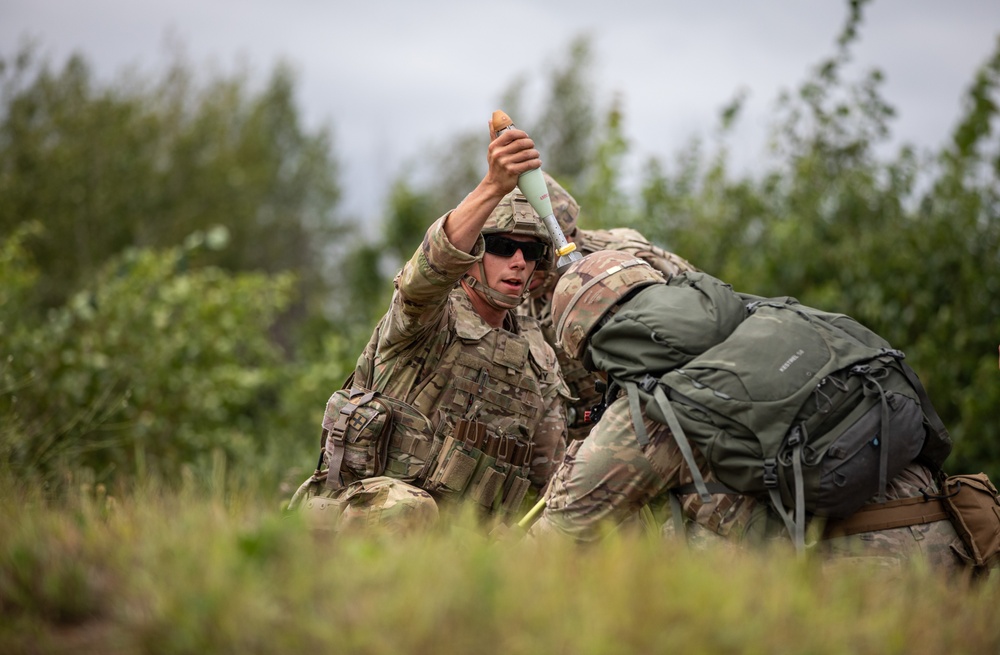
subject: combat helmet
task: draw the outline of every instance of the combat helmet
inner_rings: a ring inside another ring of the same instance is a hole
[[[555,288],[552,300],[552,316],[557,344],[572,358],[581,359],[589,337],[605,316],[624,299],[644,287],[665,282],[664,277],[643,260],[621,251],[605,251],[593,252],[574,262],[560,278]]]
[[[481,230],[481,234],[512,234],[532,237],[549,244],[549,235],[545,226],[526,198],[516,186],[513,191],[504,196],[487,219]]]
[[[515,187],[511,192],[504,196],[488,217],[480,231],[483,236],[491,234],[510,234],[531,237],[550,247],[550,238],[547,229],[524,195]],[[468,286],[478,292],[491,306],[503,309],[514,309],[527,297],[527,283],[521,296],[511,296],[499,292],[467,274],[463,279]],[[552,249],[547,246],[547,255],[538,262],[537,268],[551,267]],[[481,259],[478,263],[481,279],[486,280],[485,267]]]

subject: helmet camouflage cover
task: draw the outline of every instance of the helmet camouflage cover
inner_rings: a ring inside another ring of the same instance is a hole
[[[584,351],[587,339],[604,316],[624,298],[639,289],[654,284],[665,283],[664,277],[643,260],[621,251],[596,251],[574,262],[561,277],[555,288],[552,300],[552,319],[555,326],[555,337],[559,346],[573,358],[580,359]]]
[[[548,244],[550,240],[548,232],[544,224],[520,190],[516,188],[502,199],[487,219],[481,230],[482,235],[493,234],[512,234],[533,237],[544,243]]]

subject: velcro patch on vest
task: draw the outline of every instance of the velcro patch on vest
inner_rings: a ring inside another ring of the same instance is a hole
[[[523,370],[527,363],[528,347],[526,343],[520,340],[511,339],[507,334],[501,334],[497,344],[493,359],[494,363],[517,370]]]

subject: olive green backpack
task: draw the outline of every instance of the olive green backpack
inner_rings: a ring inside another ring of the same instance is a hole
[[[852,318],[804,306],[792,298],[764,298],[738,293],[717,279],[701,272],[677,275],[666,284],[649,287],[624,304],[591,338],[589,358],[628,394],[639,443],[649,442],[638,411],[643,407],[650,418],[668,425],[694,476],[695,489],[708,501],[710,492],[694,461],[692,444],[703,453],[717,479],[730,490],[767,500],[781,517],[797,545],[803,544],[806,513],[833,518],[847,517],[873,497],[884,498],[885,484],[916,458],[939,470],[951,448],[951,440],[915,374],[903,361],[904,354]]]

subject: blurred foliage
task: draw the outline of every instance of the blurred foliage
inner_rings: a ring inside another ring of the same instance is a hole
[[[5,465],[54,480],[65,470],[92,469],[100,480],[156,474],[172,479],[184,468],[207,475],[228,461],[231,474],[247,469],[276,486],[283,464],[310,459],[325,396],[340,384],[355,355],[329,318],[340,271],[336,256],[347,228],[334,212],[340,193],[329,130],[306,131],[300,123],[291,70],[279,65],[261,88],[255,88],[247,71],[229,76],[201,76],[179,56],[159,78],[124,77],[112,83],[98,84],[82,56],[73,56],[57,71],[28,48],[0,62],[0,348],[0,455]]]
[[[114,470],[141,477],[154,474],[173,479],[184,465],[210,462],[215,450],[242,465],[252,464],[266,448],[269,435],[261,432],[262,422],[276,409],[282,358],[267,330],[290,301],[293,278],[290,273],[270,277],[257,273],[230,275],[213,266],[189,270],[188,262],[203,253],[197,233],[188,246],[160,251],[130,250],[107,261],[90,289],[82,290],[33,325],[19,316],[16,301],[0,304],[0,322],[18,327],[3,336],[11,349],[4,366],[0,412],[5,418],[0,446],[6,466],[44,473],[91,469],[103,480]],[[1,273],[8,280],[7,268],[26,270],[18,239],[7,242]],[[21,285],[31,282],[30,276],[21,275]]]
[[[158,78],[125,77],[111,84],[99,84],[83,56],[72,56],[61,69],[55,70],[29,47],[0,62],[0,237],[8,236],[23,222],[38,221],[47,229],[25,243],[41,267],[34,300],[43,307],[59,307],[109,259],[128,247],[167,247],[180,245],[189,234],[218,224],[228,230],[229,246],[205,257],[203,263],[234,271],[295,271],[301,288],[298,313],[320,311],[330,288],[329,254],[345,226],[332,213],[340,196],[330,130],[307,131],[301,124],[294,96],[294,78],[289,68],[278,65],[260,90],[253,87],[249,73],[198,77],[195,66],[179,56]]]
[[[444,136],[424,156],[403,166],[390,190],[377,234],[367,238],[336,215],[339,170],[329,130],[304,130],[295,106],[294,76],[280,65],[256,92],[248,73],[198,80],[192,65],[179,59],[161,78],[98,84],[79,55],[55,71],[28,49],[0,63],[0,455],[8,467],[47,474],[87,469],[100,481],[140,475],[256,476],[258,483],[286,492],[311,470],[325,400],[341,385],[390,299],[393,277],[417,246],[428,224],[461,201],[485,173],[486,129]],[[1000,397],[995,358],[1000,307],[1000,142],[996,135],[1000,45],[972,76],[950,142],[938,152],[920,152],[906,143],[890,152],[894,109],[885,101],[878,69],[848,79],[852,50],[862,35],[864,0],[853,0],[831,56],[812,67],[799,87],[776,98],[769,149],[749,173],[734,173],[727,140],[747,101],[740,91],[720,109],[718,139],[707,143],[697,135],[673,155],[649,157],[635,192],[627,191],[623,172],[631,151],[622,96],[597,93],[592,82],[594,59],[588,37],[577,37],[543,75],[537,99],[529,75],[514,75],[497,102],[537,142],[545,167],[581,202],[581,227],[631,226],[744,292],[795,296],[805,303],[855,316],[907,353],[957,442],[948,471],[1000,473]]]
[[[61,503],[45,503],[29,491],[11,489],[0,476],[0,614],[0,651],[7,653],[335,653],[444,655],[475,653],[746,653],[885,654],[996,653],[1000,647],[1000,624],[995,620],[1000,591],[996,576],[977,585],[937,575],[918,559],[887,568],[857,557],[826,563],[816,557],[796,558],[783,543],[763,550],[687,549],[681,544],[626,531],[588,549],[569,543],[485,539],[470,513],[441,521],[439,530],[415,535],[333,535],[309,531],[299,515],[279,516],[247,492],[227,501],[186,489],[174,494],[147,485],[124,497],[84,481],[77,495]]]

